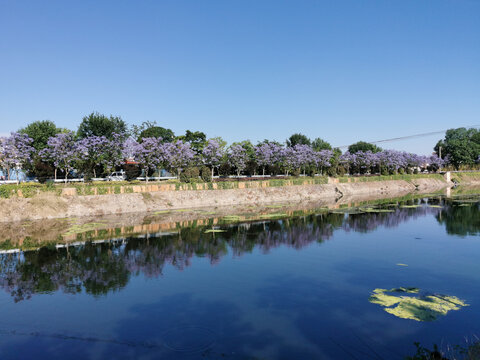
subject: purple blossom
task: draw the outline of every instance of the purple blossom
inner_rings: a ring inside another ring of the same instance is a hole
[[[177,176],[179,176],[181,170],[191,164],[193,160],[196,153],[191,147],[190,143],[179,140],[171,143],[164,143],[163,145],[165,160],[165,162],[170,169],[177,172]]]
[[[245,148],[238,144],[234,145],[232,145],[229,150],[228,157],[229,160],[232,165],[236,168],[237,172],[237,176],[240,176],[241,173],[246,167],[247,162],[249,157]]]
[[[150,137],[142,139],[144,140],[140,143],[136,143],[133,148],[129,150],[135,154],[135,158],[141,165],[145,172],[146,181],[148,182],[148,172],[151,168],[153,170],[158,168],[163,165],[166,159],[164,145],[162,142],[162,138]]]
[[[75,162],[78,160],[79,156],[76,145],[74,133],[69,131],[70,132],[61,133],[49,138],[47,142],[47,147],[40,152],[41,157],[45,160],[52,161],[55,167],[55,180],[56,178],[56,171],[58,167],[65,172],[65,183],[67,182],[68,174],[74,167]]]
[[[107,160],[109,151],[111,147],[111,141],[104,136],[90,136],[77,141],[76,146],[78,153],[78,158],[93,170],[94,177],[96,177],[96,167],[105,164]]]
[[[0,167],[6,170],[7,174],[7,179],[10,179],[10,170],[21,167],[30,161],[34,150],[31,144],[33,141],[28,135],[12,132],[10,136],[0,138]]]
[[[210,139],[207,143],[202,152],[203,163],[211,167],[212,175],[213,178],[214,173],[214,169],[218,167],[221,163],[225,153],[224,149],[216,139]]]
[[[262,168],[262,172],[265,176],[265,168],[268,166],[274,166],[279,165],[282,161],[283,155],[283,151],[284,151],[283,147],[275,143],[271,142],[267,142],[259,144],[255,148],[255,153],[257,164]]]

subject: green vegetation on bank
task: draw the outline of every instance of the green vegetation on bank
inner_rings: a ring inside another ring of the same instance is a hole
[[[175,180],[145,183],[137,180],[133,181],[76,183],[70,183],[67,188],[62,184],[55,184],[51,183],[43,184],[30,182],[17,184],[8,184],[0,185],[0,198],[8,198],[16,196],[29,198],[41,193],[49,193],[57,195],[61,195],[65,189],[75,189],[75,195],[97,195],[131,193],[135,192],[134,186],[159,186],[172,185],[167,190],[218,190],[266,187],[275,187],[301,185],[316,185],[328,183],[328,177],[324,176],[317,176],[315,177],[298,177],[263,179],[250,179],[247,181],[240,179],[221,179],[217,181],[209,182],[204,182],[200,179],[186,183]],[[438,174],[396,174],[398,175],[374,176],[361,176],[351,177],[345,176],[336,178],[339,183],[369,182],[378,181],[400,180],[411,181],[422,178],[426,178],[442,180],[444,175]],[[455,174],[455,178],[460,183],[472,177],[478,177],[480,180],[480,173],[475,173]]]

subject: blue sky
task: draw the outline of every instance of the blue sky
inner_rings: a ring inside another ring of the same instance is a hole
[[[88,1],[0,1],[0,133],[7,133],[36,120],[50,119],[59,126],[76,129],[83,116],[93,111],[118,115],[132,125],[153,120],[181,135],[186,129],[205,131],[209,137],[221,136],[229,142],[249,139],[255,142],[265,138],[283,141],[292,133],[301,132],[312,138],[321,137],[336,146],[349,144],[358,140],[371,141],[480,123],[480,0],[382,0],[280,1],[254,0]],[[383,147],[429,153],[440,135],[415,140],[391,143]]]

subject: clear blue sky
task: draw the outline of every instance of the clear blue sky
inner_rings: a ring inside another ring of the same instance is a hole
[[[306,1],[257,0],[85,1],[44,1],[0,0],[0,133],[7,133],[36,120],[50,119],[60,126],[75,130],[84,115],[94,111],[120,116],[131,125],[147,120],[155,121],[181,135],[186,129],[205,131],[209,137],[221,136],[228,141],[273,139],[283,141],[294,132],[301,132],[313,138],[320,136],[334,145],[344,145],[360,140],[370,141],[480,123],[480,0],[354,0]],[[440,135],[417,140],[392,143],[384,147],[429,153]]]

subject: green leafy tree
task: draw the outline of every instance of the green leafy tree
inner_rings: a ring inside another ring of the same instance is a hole
[[[62,131],[62,129],[57,127],[52,121],[48,120],[44,120],[40,121],[35,121],[31,123],[24,128],[20,129],[18,132],[29,136],[33,140],[31,146],[37,151],[42,150],[47,147],[47,143],[49,138],[54,136]]]
[[[316,138],[312,143],[312,147],[315,151],[328,150],[332,150],[332,148],[331,144],[327,142],[320,138]]]
[[[198,153],[202,151],[207,142],[206,134],[202,132],[198,131],[193,132],[189,130],[187,130],[184,136],[178,136],[177,139],[182,141],[185,142],[189,142],[191,146],[191,148],[197,152]]]
[[[311,145],[311,141],[308,137],[304,135],[299,133],[296,133],[292,135],[286,140],[287,147],[293,147],[298,144],[303,145]]]
[[[454,129],[450,129],[445,133],[445,139],[438,141],[434,149],[438,156],[441,148],[441,157],[448,160],[448,162],[458,168],[462,166],[470,166],[474,165],[480,155],[480,131],[473,128],[468,129],[464,128],[458,128]]]
[[[54,169],[53,162],[46,161],[39,156],[38,155],[39,152],[47,147],[48,139],[62,132],[67,131],[64,129],[58,128],[55,123],[49,120],[43,120],[41,121],[35,121],[29,124],[24,128],[20,129],[18,132],[29,136],[33,140],[31,145],[35,150],[32,161],[24,164],[24,169],[29,176],[33,176],[37,178],[41,181],[44,181],[54,174]]]
[[[138,138],[138,142],[143,142],[141,141],[145,138],[162,138],[162,142],[171,142],[173,141],[175,137],[174,133],[171,129],[167,129],[159,126],[154,126],[148,128],[144,130],[140,133]]]
[[[348,151],[352,154],[359,152],[365,152],[370,151],[374,153],[380,152],[382,149],[379,147],[373,144],[367,142],[361,141],[358,142],[353,144],[348,147]]]
[[[118,134],[126,138],[127,132],[127,126],[125,122],[119,117],[115,117],[111,115],[108,117],[104,115],[97,112],[92,112],[92,113],[84,117],[78,129],[77,134],[78,138],[85,138],[91,136],[104,136],[109,139],[113,139],[114,134]]]

